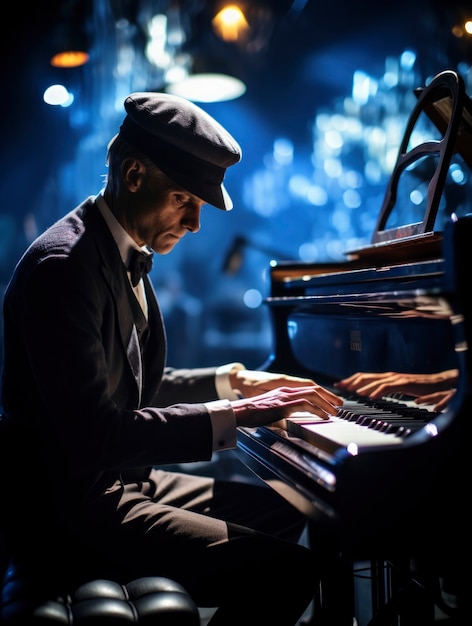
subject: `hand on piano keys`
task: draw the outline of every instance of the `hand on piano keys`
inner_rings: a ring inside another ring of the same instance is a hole
[[[307,412],[315,418],[326,420],[337,411],[344,402],[341,397],[310,379],[268,372],[241,369],[230,374],[230,380],[233,390],[240,396],[240,400],[233,400],[232,405],[238,426],[247,426],[251,427],[265,425],[282,420],[296,411],[302,411]]]
[[[283,387],[297,388],[304,387],[314,387],[319,395],[333,406],[338,406],[342,404],[342,398],[336,394],[316,383],[313,379],[298,377],[281,373],[277,373],[260,370],[237,369],[230,373],[230,383],[233,390],[241,397],[246,398],[255,396],[268,391]]]
[[[373,399],[379,399],[399,393],[413,398],[416,404],[432,404],[435,411],[440,411],[445,408],[455,392],[459,373],[457,368],[434,373],[426,374],[390,372],[375,373],[359,372],[338,382],[333,385],[338,389]]]

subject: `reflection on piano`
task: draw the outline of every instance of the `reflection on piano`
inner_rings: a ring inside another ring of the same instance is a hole
[[[422,373],[404,373],[392,372],[370,373],[361,372],[336,383],[337,388],[375,399],[385,396],[389,396],[398,392],[411,395],[417,404],[430,404],[437,412],[446,407],[456,392],[459,373],[458,369],[450,369],[426,374]]]
[[[267,427],[239,429],[238,454],[246,465],[305,514],[313,531],[313,549],[318,550],[320,528],[326,528],[345,564],[365,560],[400,568],[406,563],[408,579],[425,588],[424,598],[409,602],[407,624],[429,624],[431,595],[435,604],[442,603],[435,586],[439,577],[457,574],[465,538],[465,498],[462,491],[466,469],[467,422],[472,411],[470,350],[472,314],[468,298],[472,235],[472,216],[454,214],[449,205],[444,208],[444,189],[450,164],[457,155],[471,166],[472,106],[460,77],[450,70],[438,74],[429,86],[417,91],[418,103],[411,115],[371,246],[352,252],[344,263],[281,262],[270,269],[270,296],[267,300],[273,324],[275,350],[263,369],[310,377],[340,395],[334,383],[357,372],[395,372],[425,373],[457,368],[459,374],[457,390],[445,410],[435,411],[433,406],[420,406],[400,394],[374,401],[356,395],[346,395],[344,406],[326,422],[302,413]],[[392,218],[396,200],[405,199],[399,190],[413,170],[416,177],[431,173],[424,220],[404,225]],[[381,619],[390,599],[382,581],[376,589],[372,564],[373,625],[397,623]],[[412,133],[424,112],[442,137],[411,148]],[[333,607],[324,609],[326,623],[342,624],[341,617]],[[419,581],[410,568],[413,561],[426,564],[426,576]],[[339,578],[334,578],[334,604],[339,604]],[[463,587],[455,588],[460,611]],[[353,610],[348,607],[346,623],[352,623]],[[424,580],[434,580],[430,589]],[[434,229],[442,219],[441,230]],[[325,598],[333,591],[326,588]]]

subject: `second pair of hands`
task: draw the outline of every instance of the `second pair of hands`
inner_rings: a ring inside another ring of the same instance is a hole
[[[359,395],[373,399],[379,399],[394,393],[400,393],[414,398],[415,403],[419,405],[423,404],[432,405],[435,411],[440,411],[445,408],[455,393],[457,385],[459,373],[458,369],[451,369],[433,373],[424,374],[391,372],[374,373],[359,372],[336,383],[334,386],[345,392],[354,392]]]

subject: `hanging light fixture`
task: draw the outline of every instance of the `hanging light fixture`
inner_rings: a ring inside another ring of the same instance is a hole
[[[236,42],[246,37],[249,30],[249,24],[242,10],[236,5],[227,5],[220,10],[214,17],[212,20],[212,25],[214,30],[219,37],[225,41]]]
[[[188,14],[181,10],[179,2],[175,1],[166,14],[158,14],[146,19],[146,27],[148,38],[146,49],[146,56],[149,62],[163,74],[164,91],[197,102],[217,102],[235,99],[243,95],[247,87],[236,72],[239,68],[229,67],[229,60],[234,65],[235,60],[234,49],[220,48],[223,43],[221,39],[212,37],[208,42],[194,36]],[[213,49],[214,45],[219,46],[218,50]]]
[[[51,40],[51,49],[50,66],[61,68],[73,68],[81,66],[87,63],[89,59],[89,47],[90,43],[87,34],[88,2],[81,4],[79,0],[70,0],[62,5],[61,20]]]
[[[201,73],[191,75],[177,82],[167,85],[166,92],[197,102],[219,102],[231,100],[241,97],[246,92],[246,86],[242,81],[235,77],[223,74],[215,73]]]
[[[69,50],[64,50],[56,53],[52,56],[50,60],[50,64],[54,67],[65,68],[72,68],[81,66],[87,63],[89,59],[89,53],[83,50],[77,50],[71,49]]]
[[[184,76],[173,82],[169,81],[166,86],[166,92],[180,96],[193,101],[206,103],[227,101],[241,97],[246,91],[246,86],[242,79],[234,75],[234,71],[230,71],[223,60],[199,56],[193,58],[189,71],[184,72]]]

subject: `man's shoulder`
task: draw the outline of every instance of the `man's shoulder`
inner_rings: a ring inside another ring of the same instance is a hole
[[[26,252],[28,256],[47,256],[64,253],[67,254],[75,246],[77,241],[85,234],[86,230],[85,220],[88,212],[87,203],[82,203],[47,227],[30,245]]]
[[[48,227],[31,242],[20,261],[19,265],[25,270],[43,265],[48,261],[69,259],[71,265],[75,263],[84,266],[97,255],[97,237],[100,238],[100,223],[99,212],[95,209],[94,197],[90,197]]]

